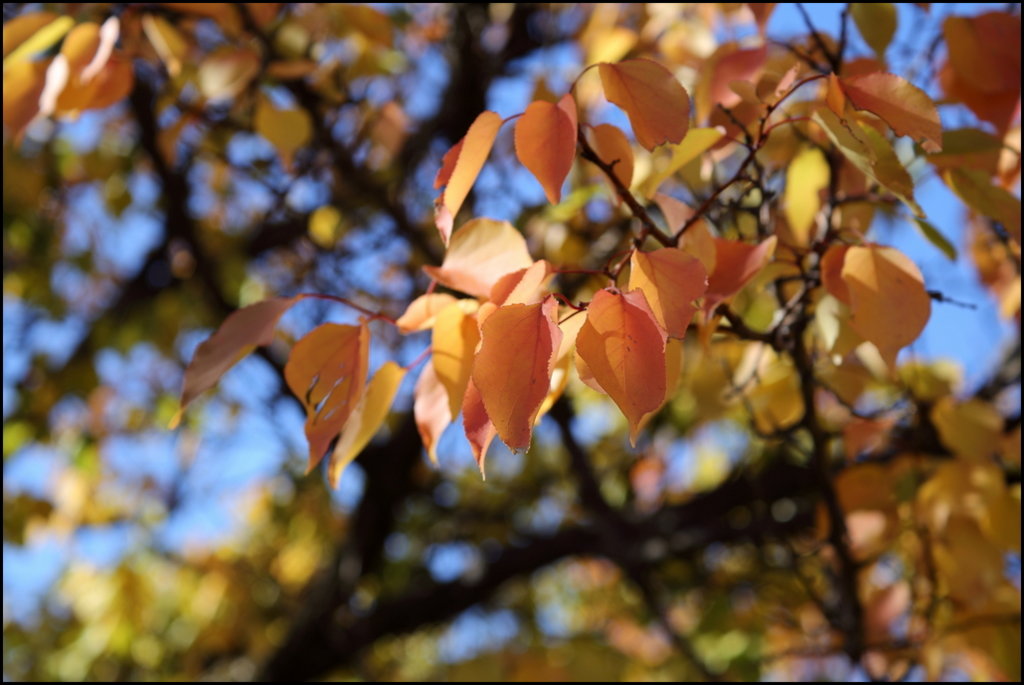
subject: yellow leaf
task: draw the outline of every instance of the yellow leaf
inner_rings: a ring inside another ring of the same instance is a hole
[[[18,139],[24,130],[39,112],[39,101],[44,88],[48,63],[21,61],[9,68],[5,68],[3,80],[3,124],[10,132],[13,138]]]
[[[550,387],[556,352],[561,344],[562,333],[556,322],[557,307],[554,299],[550,296],[541,303],[529,305],[515,304],[499,307],[482,324],[482,344],[474,362],[472,376],[488,414],[503,442],[512,449],[527,449],[530,444],[533,424]]]
[[[970,399],[960,403],[948,396],[939,400],[932,408],[931,419],[938,431],[941,442],[956,455],[967,458],[978,459],[988,459],[999,450],[1004,421],[1000,413],[989,403],[979,399]]]
[[[312,123],[308,113],[301,109],[278,109],[267,99],[261,98],[254,116],[254,130],[276,148],[286,169],[290,169],[294,153],[308,144],[312,137]]]
[[[200,91],[205,98],[215,102],[233,99],[244,91],[258,74],[260,69],[260,57],[254,52],[246,49],[222,48],[208,55],[200,64],[198,70],[198,84]]]
[[[324,205],[313,211],[310,215],[308,225],[308,232],[312,241],[322,249],[332,249],[341,236],[342,228],[342,215],[338,209],[329,205]]]
[[[678,143],[683,140],[689,127],[690,99],[685,90],[668,69],[656,62],[646,59],[633,59],[613,64],[601,62],[599,70],[606,97],[626,112],[638,142],[649,151],[660,145],[667,142]]]
[[[922,275],[915,264],[895,248],[872,245],[863,247],[850,247],[846,254],[842,270],[842,278],[849,290],[852,314],[851,326],[863,337],[875,345],[889,366],[893,368],[897,351],[915,340],[924,328],[929,318],[931,309],[930,298],[925,289]]]
[[[641,421],[645,415],[659,408],[666,397],[666,334],[657,321],[640,290],[623,293],[606,289],[598,292],[588,306],[587,319],[577,335],[577,352],[596,381],[620,408],[630,424],[630,441],[635,445]],[[585,371],[580,370],[581,379]]]
[[[188,51],[188,43],[175,26],[159,15],[147,15],[142,16],[141,24],[144,32],[171,77],[176,77],[181,71],[181,67]]]
[[[550,102],[536,101],[531,103],[516,123],[514,137],[517,158],[534,176],[541,185],[549,202],[556,205],[561,199],[561,189],[574,161],[576,146],[576,128],[564,108]]]
[[[424,266],[424,271],[431,277],[446,286],[477,297],[487,297],[496,283],[506,274],[532,266],[534,262],[530,256],[523,236],[509,222],[478,218],[465,223],[453,235],[441,267]]]
[[[663,182],[672,176],[688,163],[712,147],[723,137],[724,133],[720,128],[698,128],[689,130],[681,142],[669,147],[671,151],[671,156],[667,163],[658,171],[650,176],[643,184],[646,196],[650,198],[654,195]]]
[[[42,18],[25,19],[25,23],[8,28],[10,24],[15,24],[17,20],[4,24],[4,54],[3,69],[5,73],[4,80],[6,81],[8,69],[20,63],[28,60],[34,55],[48,49],[67,34],[75,25],[74,19],[68,15],[63,15],[44,23]],[[23,33],[32,28],[36,29],[30,36],[22,38]]]
[[[490,111],[483,111],[475,120],[462,140],[455,144],[444,156],[441,167],[434,180],[435,189],[446,186],[435,202],[435,221],[443,241],[447,246],[451,236],[454,220],[488,156],[502,122],[500,115]]]
[[[331,455],[328,467],[328,477],[332,487],[337,487],[346,466],[358,456],[370,441],[388,414],[392,402],[402,381],[407,373],[406,369],[389,360],[378,369],[344,426],[334,450]]]
[[[447,391],[452,420],[458,415],[471,373],[475,354],[480,335],[476,318],[466,313],[459,303],[454,302],[438,313],[433,327],[432,350],[432,360],[437,377]]]
[[[829,165],[819,148],[805,148],[790,163],[786,172],[786,183],[784,195],[784,206],[786,218],[792,233],[794,246],[809,247],[815,235],[816,218],[821,208],[820,191],[828,187],[830,175]]]
[[[894,3],[850,3],[850,10],[851,15],[862,37],[880,59],[884,60],[886,50],[896,32],[897,26],[897,11]]]

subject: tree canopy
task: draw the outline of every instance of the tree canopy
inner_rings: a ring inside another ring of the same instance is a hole
[[[491,680],[1020,679],[1020,580],[1020,5],[695,3],[691,4],[16,4],[4,4],[4,678],[20,680],[262,679]]]

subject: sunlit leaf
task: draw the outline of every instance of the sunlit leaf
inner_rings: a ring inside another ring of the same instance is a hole
[[[635,445],[641,420],[647,413],[657,410],[666,397],[666,332],[658,323],[640,290],[625,293],[601,289],[588,306],[586,323],[582,326],[577,337],[578,356],[586,363],[589,373],[620,408],[630,424],[630,440]]]
[[[717,305],[736,294],[757,275],[774,253],[777,241],[774,235],[758,244],[753,244],[723,239],[715,239],[716,255],[716,264],[714,270],[709,277],[704,306],[705,312],[712,312]]]
[[[930,316],[931,300],[925,289],[921,273],[911,260],[894,248],[871,245],[863,247],[851,247],[846,254],[842,270],[842,277],[849,290],[852,314],[851,325],[863,337],[876,345],[885,360],[892,368],[898,351],[915,340],[924,328]]]
[[[469,442],[482,476],[485,476],[485,459],[488,447],[498,433],[488,415],[481,395],[471,378],[468,383],[462,403],[463,417],[463,425],[466,437]]]
[[[656,319],[670,337],[683,338],[697,308],[693,302],[704,295],[708,282],[706,272],[700,260],[677,248],[664,248],[649,252],[635,251],[632,256],[629,283],[629,290],[641,289]]]
[[[541,185],[549,202],[556,205],[561,199],[561,188],[574,162],[576,145],[576,128],[566,111],[558,105],[542,101],[534,101],[515,124],[515,147],[517,158],[531,172]]]
[[[612,171],[623,187],[628,189],[632,182],[634,167],[634,160],[632,147],[625,135],[618,127],[610,124],[600,124],[592,128],[590,132],[594,150],[602,161],[612,166]]]
[[[436,375],[447,391],[452,420],[458,415],[471,373],[480,335],[476,318],[467,312],[461,302],[473,302],[465,300],[450,304],[438,313],[433,328],[432,347],[433,351],[432,359]]]
[[[529,447],[534,421],[549,388],[551,376],[562,333],[556,323],[557,306],[553,298],[549,297],[541,303],[529,305],[515,304],[499,307],[482,325],[482,343],[474,363],[472,375],[473,381],[481,396],[487,413],[504,443],[512,449],[525,449]]]
[[[413,409],[415,421],[424,447],[427,451],[429,457],[434,464],[438,464],[437,445],[444,431],[451,422],[451,414],[447,393],[444,386],[437,377],[433,364],[425,364],[414,389],[414,402]]]
[[[667,142],[678,143],[683,140],[689,127],[690,101],[685,89],[667,69],[659,63],[646,59],[635,59],[613,64],[603,63],[598,65],[605,94],[608,100],[623,109],[627,114],[638,142],[649,151],[660,145]]]
[[[315,468],[323,458],[331,441],[338,435],[356,406],[364,391],[368,371],[369,333],[366,325],[342,325],[328,323],[318,327],[297,342],[290,353],[284,372],[288,386],[305,408],[307,416],[305,429],[309,447],[309,460],[307,470]]]
[[[791,162],[787,168],[784,201],[785,215],[796,246],[805,247],[810,245],[815,234],[816,218],[821,208],[820,192],[829,186],[830,172],[828,163],[821,151],[816,148],[804,148]]]
[[[926,152],[940,152],[942,143],[942,130],[938,111],[931,99],[923,91],[899,76],[885,73],[874,73],[841,79],[842,88],[851,104],[858,109],[869,111],[884,120],[897,135],[906,135],[921,143]]]
[[[502,122],[500,115],[490,111],[485,111],[476,118],[464,137],[445,154],[442,165],[434,180],[434,189],[445,188],[435,202],[435,220],[443,241],[447,245],[451,237],[454,221],[465,199],[473,185],[489,154]]]
[[[478,297],[487,297],[493,287],[503,275],[534,265],[523,237],[510,223],[486,218],[478,218],[464,224],[452,236],[446,255],[440,267],[425,266],[424,270],[430,276],[446,286]]]
[[[346,422],[340,434],[336,445],[331,454],[328,466],[328,479],[332,486],[337,488],[345,468],[360,454],[376,433],[389,413],[390,408],[399,387],[406,374],[406,369],[389,360],[377,370]]]
[[[396,323],[400,331],[407,334],[432,328],[436,319],[437,314],[448,306],[456,301],[455,297],[446,293],[428,293],[418,297],[409,304],[402,316],[397,319]]]

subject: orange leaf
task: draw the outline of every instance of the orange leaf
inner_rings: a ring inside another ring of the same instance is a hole
[[[433,364],[426,364],[414,388],[414,418],[424,446],[432,462],[436,465],[438,461],[436,452],[437,444],[445,430],[451,422],[451,415],[446,389],[438,378]]]
[[[454,220],[488,156],[502,122],[500,115],[490,111],[484,111],[476,119],[470,127],[464,138],[454,145],[445,156],[440,170],[434,182],[435,188],[445,185],[444,190],[435,202],[435,221],[443,241],[447,245],[451,236]]]
[[[185,371],[179,412],[172,422],[172,427],[176,426],[185,408],[198,396],[215,385],[223,374],[258,345],[268,345],[273,339],[274,330],[278,321],[287,309],[304,296],[299,295],[288,298],[274,298],[262,301],[232,312],[213,335],[198,346],[191,362]]]
[[[24,130],[39,112],[40,97],[44,89],[48,64],[44,62],[20,61],[6,69],[3,78],[3,123],[15,140],[19,139]]]
[[[934,153],[942,150],[942,130],[938,111],[931,99],[923,91],[899,76],[881,72],[841,79],[842,89],[855,108],[868,111],[883,119],[897,135],[906,135],[921,143],[926,152]]]
[[[722,55],[715,61],[710,86],[710,107],[707,112],[699,112],[701,120],[710,115],[712,109],[720,104],[725,107],[733,107],[741,102],[741,97],[729,85],[736,81],[756,83],[760,74],[764,67],[767,54],[767,49],[764,45],[756,48],[736,50]]]
[[[704,308],[706,313],[710,313],[719,304],[739,292],[762,269],[774,252],[777,237],[773,236],[757,245],[722,239],[715,239],[716,253],[716,267],[709,279]]]
[[[490,295],[490,302],[497,306],[508,304],[535,304],[543,299],[545,290],[553,275],[551,264],[545,260],[539,260],[531,266],[505,275],[493,286]]]
[[[493,287],[504,275],[533,265],[524,237],[508,222],[482,218],[469,221],[460,227],[453,235],[441,267],[424,266],[424,271],[443,285],[477,297],[487,297]]]
[[[649,252],[633,251],[629,283],[630,291],[639,288],[643,293],[650,308],[658,322],[672,337],[683,338],[696,309],[693,301],[703,296],[707,288],[707,274],[700,260],[677,248],[664,248]]]
[[[437,315],[433,331],[432,346],[433,350],[432,361],[437,376],[447,391],[452,420],[458,415],[470,376],[474,357],[480,337],[478,325],[475,317],[467,314],[459,301],[448,306]],[[476,305],[471,299],[463,301]]]
[[[576,145],[576,130],[569,116],[563,108],[556,104],[536,100],[528,106],[525,112],[516,123],[514,137],[517,158],[534,176],[542,186],[550,204],[557,204],[561,198],[561,189],[574,161]]]
[[[588,306],[587,319],[577,337],[577,356],[583,360],[595,380],[619,407],[630,423],[630,442],[635,445],[640,423],[644,415],[659,408],[666,397],[666,334],[657,321],[640,290],[624,293],[607,289],[598,292]]]
[[[463,426],[475,458],[482,475],[485,479],[485,468],[484,463],[487,450],[497,433],[495,428],[488,415],[479,391],[471,379],[467,386],[463,402]]]
[[[513,304],[500,307],[489,316],[482,326],[482,344],[475,361],[472,376],[488,414],[502,440],[512,449],[528,449],[530,442],[533,424],[549,388],[556,352],[559,348],[562,333],[557,324],[557,307],[553,297],[549,297],[541,303],[529,305]]]
[[[446,293],[430,293],[417,297],[406,309],[402,316],[397,319],[396,323],[399,330],[405,334],[429,329],[433,327],[438,313],[450,304],[456,302],[456,298]]]
[[[329,323],[319,326],[297,342],[293,348],[284,371],[287,384],[306,409],[307,415],[305,430],[310,449],[307,473],[315,468],[325,454],[330,443],[341,431],[364,391],[368,369],[369,331],[365,324],[355,326]]]
[[[842,270],[842,277],[849,291],[852,315],[850,323],[853,329],[865,339],[875,344],[885,361],[892,367],[899,350],[915,340],[924,328],[930,316],[930,298],[926,291],[921,273],[912,261],[895,248],[872,245],[863,247],[852,247],[847,251]]]
[[[632,148],[625,134],[616,126],[609,124],[600,124],[592,128],[591,133],[594,150],[602,161],[612,166],[612,170],[615,176],[625,188],[629,188],[632,182],[634,170],[634,157]]]
[[[626,111],[638,142],[645,148],[651,150],[664,142],[679,143],[684,137],[689,127],[690,101],[688,94],[671,72],[659,63],[646,59],[633,59],[614,64],[608,63],[599,64],[599,69],[605,94],[608,100]]]
[[[843,266],[849,246],[837,244],[830,246],[823,256],[820,265],[822,284],[829,293],[848,306],[850,305],[850,294],[842,275]]]

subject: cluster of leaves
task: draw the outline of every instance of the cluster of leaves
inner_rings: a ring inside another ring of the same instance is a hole
[[[1011,563],[1020,553],[1019,345],[990,379],[967,389],[952,368],[906,354],[947,296],[884,231],[913,228],[951,261],[960,248],[930,222],[921,186],[935,178],[964,205],[970,254],[1002,317],[1020,326],[1020,8],[945,18],[913,71],[894,73],[895,6],[853,2],[835,39],[809,25],[806,36],[782,42],[767,37],[774,3],[659,7],[468,6],[386,12],[363,6],[163,3],[20,13],[4,25],[5,295],[57,313],[74,306],[95,324],[62,370],[28,373],[14,421],[5,414],[5,459],[29,442],[77,446],[52,503],[5,495],[5,541],[117,521],[171,516],[186,486],[145,483],[138,498],[109,496],[103,455],[117,434],[167,425],[177,378],[153,365],[159,405],[121,413],[118,384],[97,387],[94,355],[150,340],[177,364],[180,328],[220,323],[187,365],[175,423],[187,451],[205,429],[183,411],[251,351],[271,361],[305,413],[307,474],[323,462],[332,487],[357,459],[367,488],[354,514],[335,514],[318,480],[298,478],[262,490],[246,505],[253,534],[237,548],[176,556],[146,550],[110,573],[76,566],[61,582],[76,628],[45,675],[110,678],[153,673],[247,677],[258,659],[266,677],[312,677],[359,662],[375,677],[563,678],[568,677],[821,677],[836,654],[878,678],[968,672],[980,678],[1019,678],[1020,589]],[[71,224],[77,188],[100,184],[112,215],[146,203],[126,189],[132,173],[154,178],[166,200],[143,208],[163,216],[163,238],[132,280],[101,272],[102,261],[44,245],[47,222]],[[422,645],[433,624],[490,600],[515,577],[530,589],[500,600],[534,625],[539,606],[555,595],[577,642],[552,645],[540,628],[501,654],[447,668]],[[522,112],[503,119],[469,88],[535,48],[538,17],[553,19],[590,65],[553,92],[541,77]],[[445,466],[440,437],[458,418],[481,473],[493,438],[528,456],[515,480],[492,471],[489,483],[420,468],[421,450]],[[399,50],[444,44],[451,49],[451,84],[438,112],[415,131],[410,94],[392,86],[413,72]],[[510,222],[477,215],[490,172],[547,199]],[[693,481],[681,486],[668,471],[669,454],[713,431],[743,431],[744,449],[697,452]],[[287,312],[317,302],[355,315],[346,323],[315,321],[284,358],[277,347]],[[479,563],[456,582],[426,580],[431,549],[479,542]],[[66,150],[52,133],[85,112],[108,117],[103,145],[89,154]],[[384,263],[416,291],[387,298],[350,278],[359,259]],[[54,295],[49,283],[69,262],[91,273],[77,298]],[[574,405],[599,414],[613,427],[586,438],[573,428]],[[24,654],[48,650],[30,629],[9,631]],[[720,42],[719,23],[752,25],[750,38]],[[269,209],[247,205],[245,181],[265,185]],[[541,535],[523,522],[553,508],[559,521]],[[89,398],[78,428],[61,397]],[[850,20],[873,55],[851,58]],[[558,427],[558,446],[533,433],[544,417]],[[328,189],[311,207],[293,199],[309,186]],[[388,221],[386,248],[372,242],[381,215]],[[610,102],[629,127],[603,122]],[[254,163],[238,149],[268,144]],[[124,151],[136,142],[147,163]],[[34,202],[52,184],[54,201]],[[163,594],[154,577],[181,590]]]

